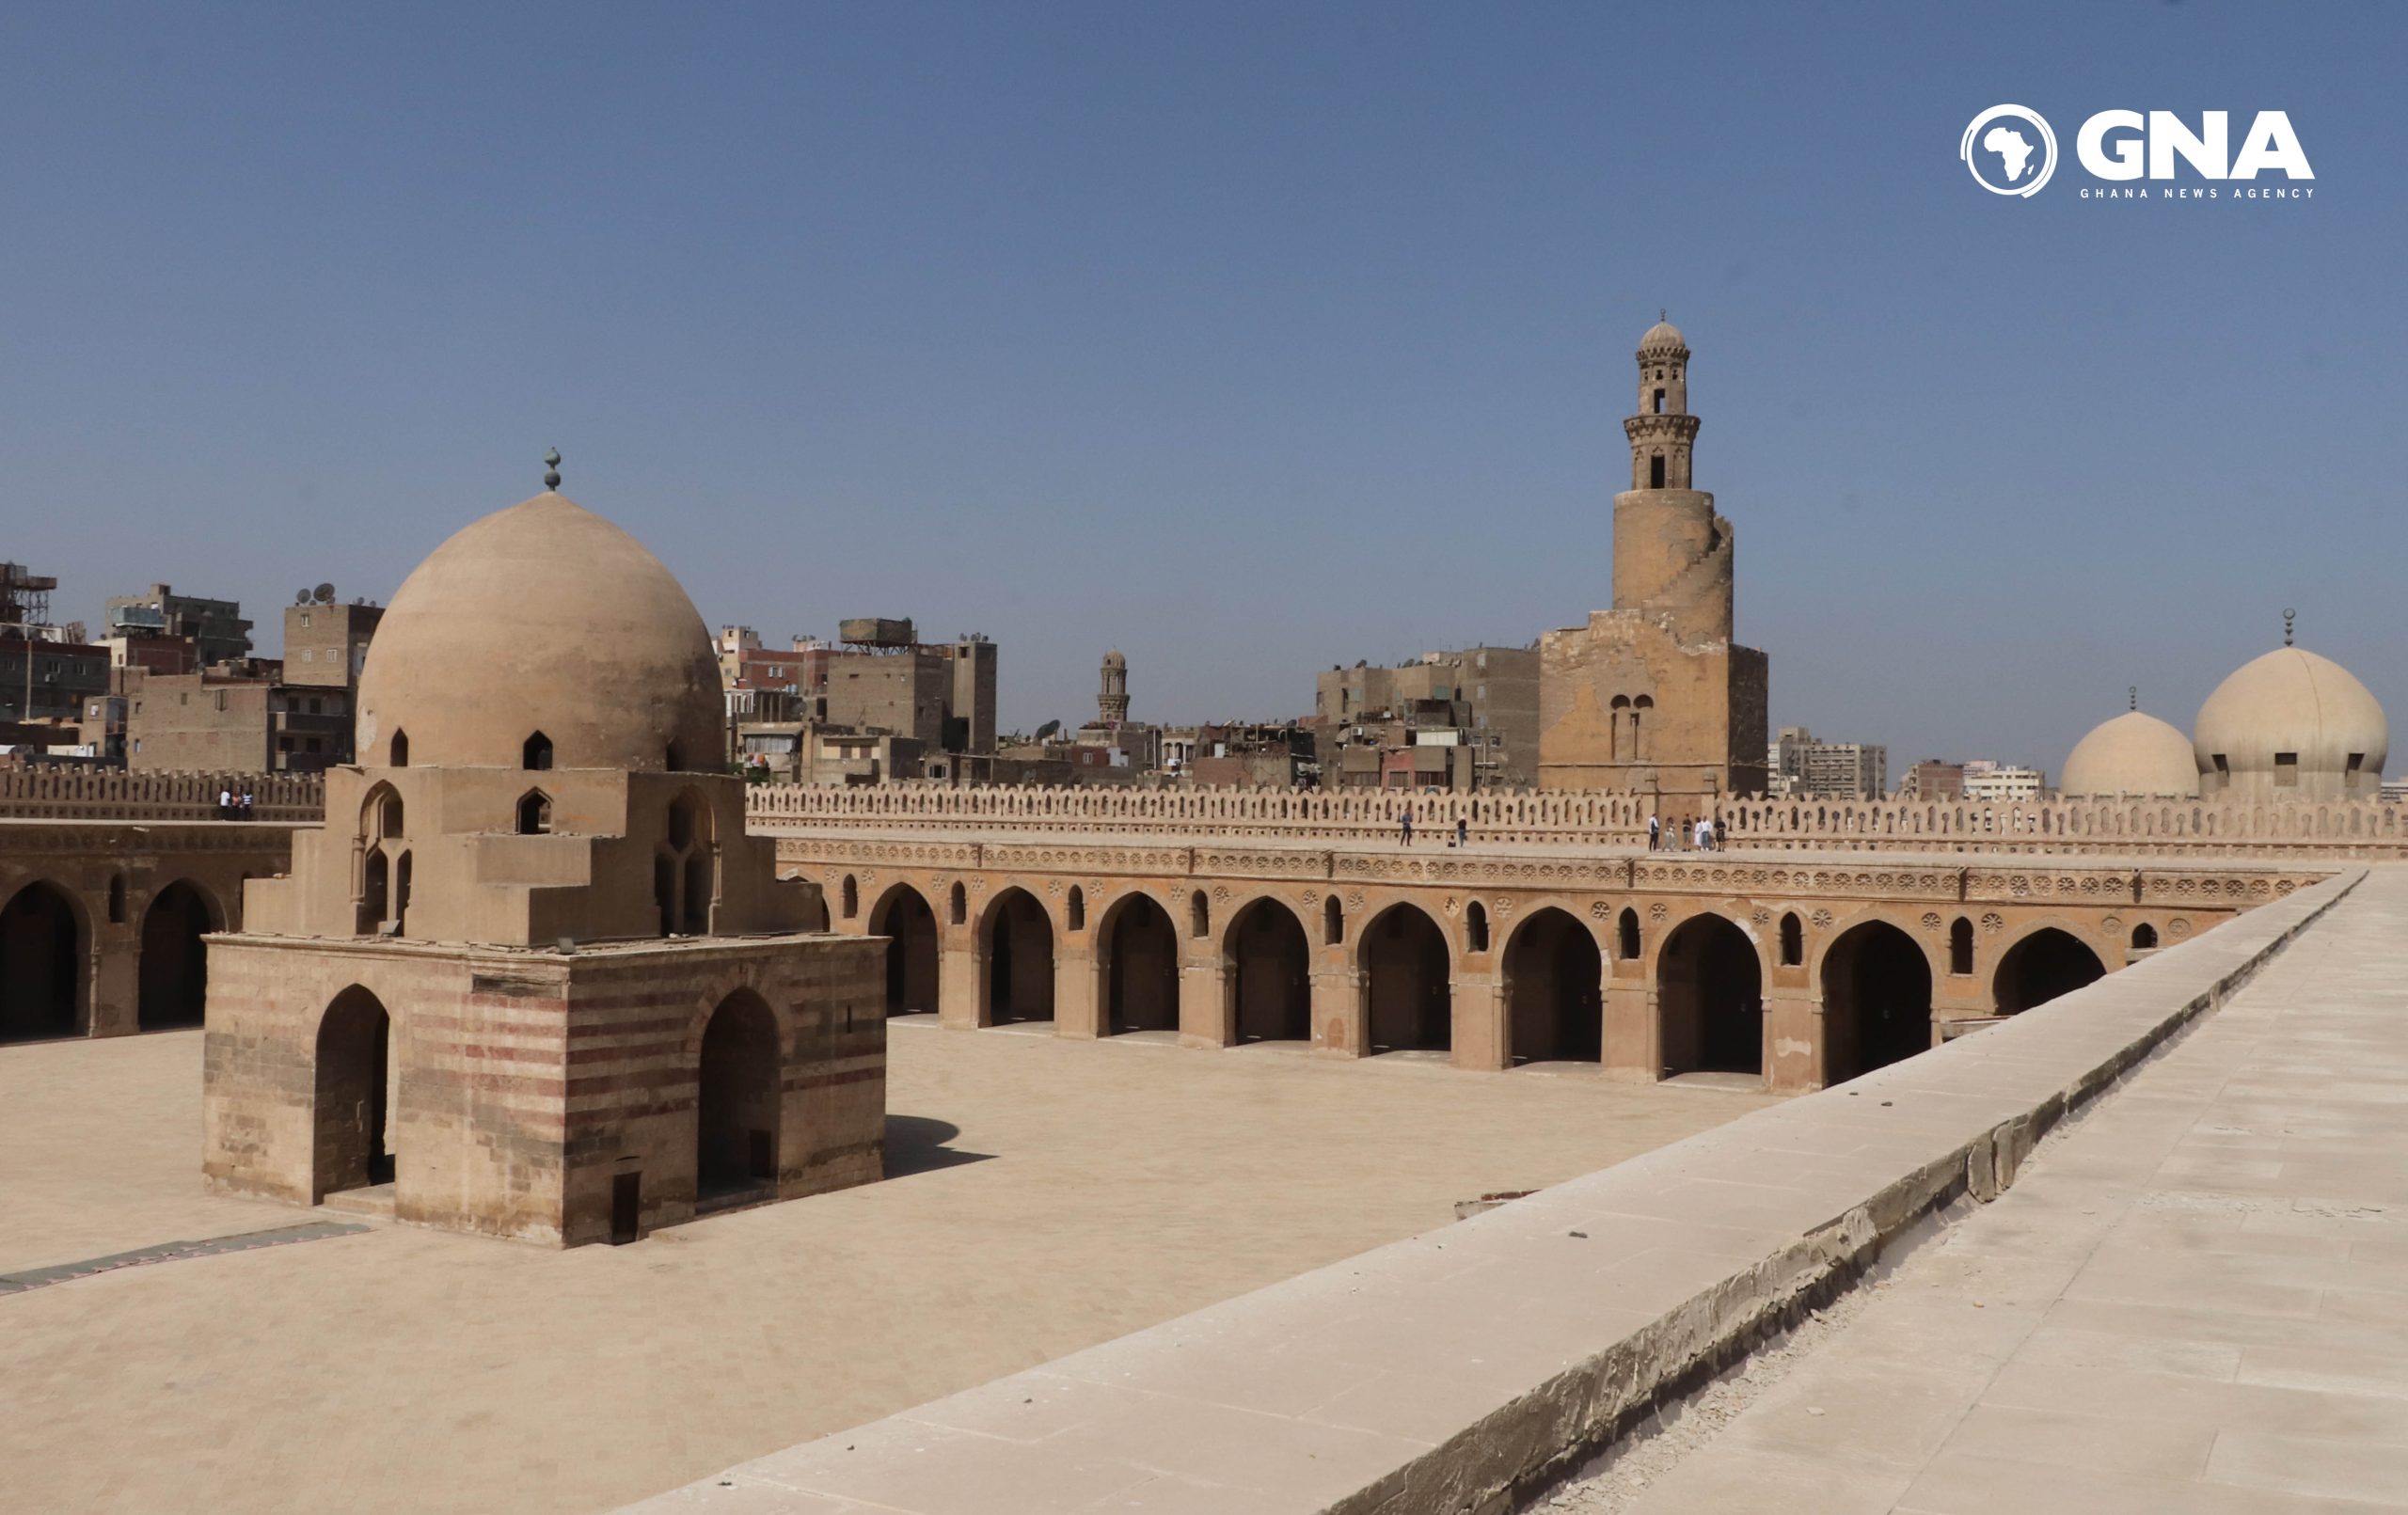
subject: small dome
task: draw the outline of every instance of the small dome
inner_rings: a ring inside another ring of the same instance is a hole
[[[1126,657],[1116,648],[1107,652],[1103,660],[1103,667],[1114,669],[1125,669],[1127,665]]]
[[[437,547],[401,585],[376,630],[361,674],[356,744],[364,764],[380,765],[394,733],[406,733],[412,765],[521,767],[530,737],[539,733],[550,742],[550,766],[661,771],[674,750],[678,767],[716,769],[720,763],[723,702],[714,645],[690,600],[669,570],[627,532],[555,493],[547,493],[467,525]]]
[[[2388,756],[2388,723],[2380,703],[2355,676],[2328,658],[2290,645],[2261,655],[2230,674],[2210,695],[2199,712],[2193,734],[2196,767],[2203,774],[2218,770],[2218,757],[2230,774],[2273,774],[2276,753],[2294,754],[2297,781],[2323,775],[2338,781],[2351,773],[2351,757],[2357,757],[2358,784],[2370,794]]]
[[[1682,332],[1667,321],[1659,321],[1643,334],[1640,345],[1640,353],[1663,351],[1686,351],[1686,342]]]
[[[2133,796],[2195,797],[2198,792],[2198,775],[2191,740],[2171,724],[2135,709],[2094,727],[2074,748],[2063,767],[2059,789],[2066,796]]]

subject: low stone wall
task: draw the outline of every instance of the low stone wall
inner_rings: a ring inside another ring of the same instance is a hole
[[[324,785],[318,775],[195,772],[143,772],[63,768],[0,769],[0,817],[117,821],[216,820],[219,792],[250,793],[255,805],[247,820],[314,824],[323,817]]]
[[[1577,1464],[1643,1416],[1842,1287],[1918,1221],[1957,1199],[1994,1199],[2042,1135],[2224,999],[2365,876],[2331,878],[2023,1016],[1835,1088],[1799,1098],[1470,1219],[844,1433],[779,1452],[632,1507],[651,1514],[869,1508],[916,1515],[976,1508],[1245,1510],[1251,1515],[1497,1515]]]
[[[1481,844],[1644,846],[1649,815],[1659,817],[1667,843],[1676,846],[1698,817],[1721,822],[1725,845],[1749,849],[2216,856],[2297,853],[2365,860],[2408,859],[2408,806],[2363,800],[2263,806],[2211,800],[2081,798],[2014,803],[1656,798],[1640,793],[1578,790],[1503,790],[1461,794],[1200,786],[1154,789],[947,785],[904,782],[863,786],[757,785],[747,791],[750,829],[769,834],[954,833],[999,838],[1030,832],[1072,837],[1133,834],[1354,845],[1398,839],[1406,813],[1425,839],[1452,833],[1459,820]]]

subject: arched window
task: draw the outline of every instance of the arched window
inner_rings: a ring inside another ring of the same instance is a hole
[[[1191,937],[1203,938],[1210,935],[1210,914],[1208,897],[1203,892],[1199,890],[1192,892],[1189,910]]]
[[[1068,895],[1066,908],[1067,930],[1074,932],[1083,931],[1085,925],[1085,903],[1083,891],[1079,886],[1071,886]]]
[[[2153,949],[2159,944],[2158,934],[2153,925],[2143,922],[2133,928],[2131,938],[2131,946],[2135,949]]]
[[[126,886],[124,876],[120,874],[112,876],[108,883],[106,912],[108,922],[112,923],[122,923],[126,918]]]
[[[859,890],[855,876],[848,875],[842,879],[841,892],[841,914],[844,919],[851,920],[857,917],[859,909]]]
[[[958,925],[966,923],[967,908],[966,889],[962,883],[957,881],[951,887],[949,894],[949,923]]]
[[[1783,966],[1799,966],[1802,962],[1802,925],[1796,912],[1788,912],[1782,918],[1780,927],[1780,963]]]
[[[392,917],[395,933],[399,935],[405,927],[406,913],[410,901],[412,875],[412,855],[404,849],[395,861],[392,891],[393,898]]]
[[[1343,911],[1338,896],[1333,893],[1325,898],[1323,907],[1324,944],[1333,945],[1342,944],[1344,938],[1344,923]]]
[[[1949,949],[1949,973],[1958,976],[1969,975],[1973,971],[1973,929],[1970,919],[1958,917],[1950,927]]]
[[[1620,912],[1617,930],[1617,955],[1624,960],[1637,960],[1641,955],[1642,946],[1639,918],[1634,908],[1626,907]]]
[[[522,750],[522,768],[529,770],[549,770],[553,765],[553,750],[551,740],[539,731],[527,737]]]
[[[1475,899],[1467,905],[1465,917],[1466,951],[1472,953],[1483,953],[1489,950],[1489,924],[1487,913],[1483,905]]]
[[[541,789],[530,791],[516,805],[516,832],[522,835],[547,834],[551,829],[552,805],[547,796]]]
[[[356,934],[372,935],[380,930],[387,917],[389,889],[389,862],[382,848],[372,848],[365,857],[362,895],[356,924]]]
[[[388,765],[396,767],[405,767],[409,765],[409,744],[405,732],[397,729],[391,737],[388,748]]]

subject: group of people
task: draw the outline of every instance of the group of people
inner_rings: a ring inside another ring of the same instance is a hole
[[[1400,845],[1410,845],[1413,839],[1413,816],[1412,808],[1409,803],[1400,814]],[[1466,820],[1459,816],[1455,823],[1453,835],[1447,844],[1451,847],[1466,846],[1468,842],[1468,831]]]
[[[245,791],[238,794],[229,788],[221,788],[217,803],[218,818],[222,820],[248,820],[253,814],[254,797],[250,792]]]
[[[1720,817],[1689,819],[1685,817],[1668,843],[1661,818],[1652,813],[1647,821],[1648,850],[1677,850],[1681,847],[1680,836],[1686,832],[1692,847],[1700,851],[1721,850],[1727,836],[1726,825]]]

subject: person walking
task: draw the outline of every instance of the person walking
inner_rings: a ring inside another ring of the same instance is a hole
[[[1467,820],[1459,814],[1456,824],[1454,844],[1458,847],[1467,847]]]
[[[1657,814],[1651,813],[1647,821],[1648,850],[1652,851],[1660,850],[1662,826],[1660,818]]]
[[[217,800],[218,817],[221,821],[232,820],[233,816],[233,797],[230,788],[222,787]]]
[[[1410,845],[1412,840],[1413,819],[1411,804],[1408,800],[1400,816],[1401,835],[1401,845]]]

